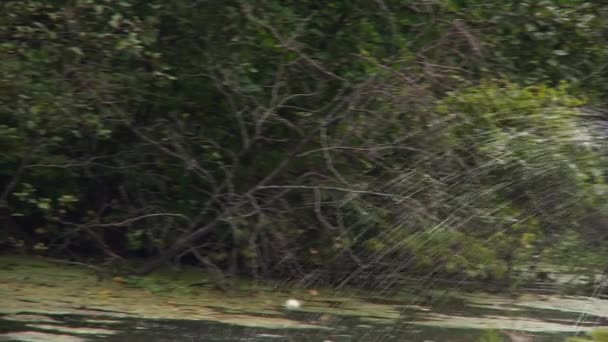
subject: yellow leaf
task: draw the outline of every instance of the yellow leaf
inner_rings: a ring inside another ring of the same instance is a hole
[[[112,278],[112,280],[116,283],[120,284],[124,284],[125,283],[125,279],[122,277],[117,276],[117,277]]]

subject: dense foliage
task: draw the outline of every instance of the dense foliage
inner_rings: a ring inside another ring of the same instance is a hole
[[[604,247],[605,160],[599,102],[607,94],[608,22],[604,20],[608,7],[598,2],[569,0],[500,2],[470,0],[418,1],[214,1],[8,0],[0,3],[0,201],[3,230],[0,241],[5,247],[54,255],[102,255],[113,260],[136,255],[151,258],[138,272],[146,272],[169,260],[196,262],[212,270],[260,276],[292,276],[302,279],[361,284],[381,273],[390,282],[402,275],[436,275],[488,280],[508,278],[514,268],[539,256],[559,257],[561,250]]]

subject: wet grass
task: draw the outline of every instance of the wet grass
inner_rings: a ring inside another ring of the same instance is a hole
[[[337,290],[325,288],[308,289],[279,283],[238,280],[236,287],[225,292],[214,288],[205,276],[196,270],[179,271],[164,269],[148,277],[126,277],[99,279],[89,268],[53,263],[41,259],[5,256],[0,259],[0,331],[6,338],[27,341],[53,341],[48,335],[74,337],[73,341],[90,340],[131,341],[135,338],[150,341],[173,341],[176,335],[194,340],[234,341],[244,337],[256,341],[288,337],[295,341],[316,341],[326,339],[334,341],[380,341],[425,340],[467,342],[480,338],[487,329],[504,329],[525,331],[535,334],[538,341],[561,341],[564,337],[608,323],[608,302],[596,298],[526,295],[515,297],[442,290],[430,290],[423,293],[403,289],[388,296],[373,296],[367,291],[352,289]],[[298,298],[303,304],[300,310],[286,311],[282,305],[287,298]],[[24,335],[18,338],[14,335],[20,332]]]

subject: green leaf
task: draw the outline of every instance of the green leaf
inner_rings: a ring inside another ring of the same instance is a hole
[[[68,50],[73,52],[74,53],[79,56],[84,56],[84,54],[82,50],[78,47],[69,47]]]

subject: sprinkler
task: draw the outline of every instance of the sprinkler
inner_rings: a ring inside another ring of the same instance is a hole
[[[299,300],[293,299],[289,299],[285,301],[284,306],[287,310],[296,310],[301,308],[301,303]]]

